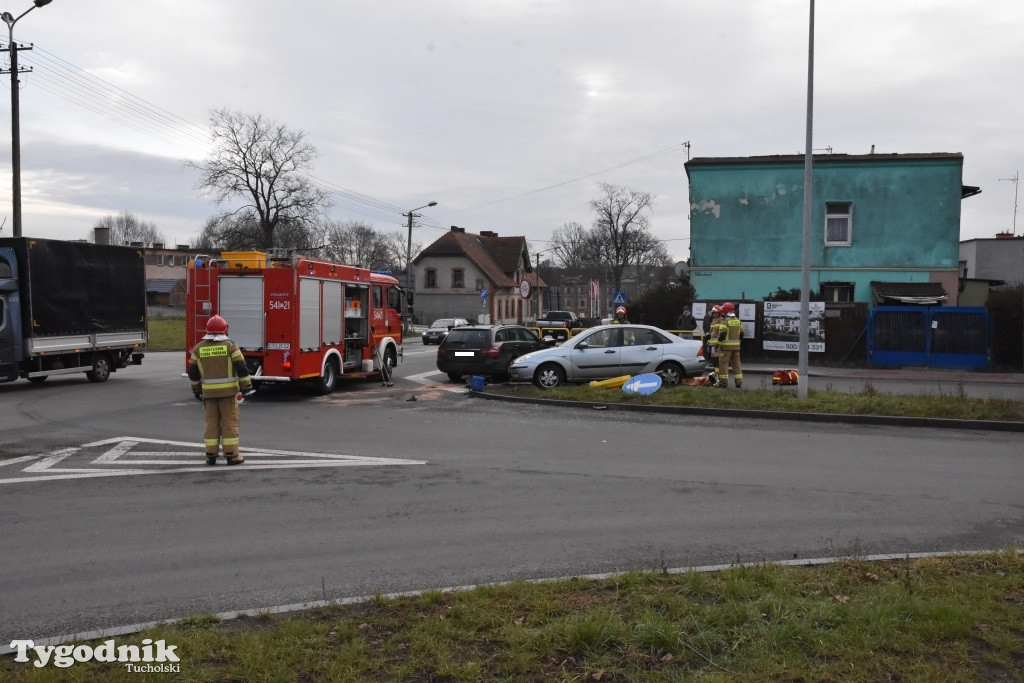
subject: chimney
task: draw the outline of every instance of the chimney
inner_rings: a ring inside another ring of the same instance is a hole
[[[96,244],[108,245],[110,242],[110,227],[94,227],[94,238]]]
[[[154,242],[152,246],[153,249],[163,249],[164,247],[164,243],[160,242]]]
[[[465,229],[454,225],[449,227],[451,232],[465,233]]]
[[[1013,233],[1008,231],[1004,231],[996,234],[994,239],[1011,239],[1014,237]]]
[[[497,237],[498,235],[496,232],[492,231],[481,231],[480,234],[481,236],[490,237]]]
[[[179,244],[175,246],[177,250],[189,250],[190,246],[187,244]]]

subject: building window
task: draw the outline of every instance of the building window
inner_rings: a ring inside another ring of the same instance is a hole
[[[846,202],[826,202],[825,246],[850,246],[852,242],[852,203]]]
[[[826,302],[854,302],[854,282],[822,282],[820,286],[822,299]]]
[[[425,279],[424,286],[425,288],[430,289],[437,288],[437,276],[436,269],[430,268],[426,268],[424,274]]]
[[[460,289],[464,288],[464,269],[458,268],[454,268],[451,272],[451,289]]]
[[[476,279],[476,283],[475,288],[478,293],[484,289],[484,283],[483,279]]]

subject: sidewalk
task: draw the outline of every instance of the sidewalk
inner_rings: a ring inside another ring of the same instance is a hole
[[[894,380],[963,383],[984,383],[1017,384],[1024,383],[1024,373],[1000,373],[983,371],[949,370],[926,368],[852,368],[817,366],[809,365],[808,370],[809,377],[837,377],[850,379],[877,380]],[[771,374],[778,369],[796,369],[796,365],[771,365],[763,363],[749,363],[743,362],[744,373],[759,374]]]

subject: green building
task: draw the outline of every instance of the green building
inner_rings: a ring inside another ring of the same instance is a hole
[[[963,155],[958,153],[917,154],[815,155],[813,161],[813,186],[810,261],[811,290],[829,301],[956,305],[957,291],[961,200],[981,191],[962,184]],[[760,300],[778,290],[798,289],[801,284],[802,240],[804,201],[804,159],[803,155],[724,158],[695,158],[684,165],[689,181],[691,232],[690,278],[701,300],[741,299]]]

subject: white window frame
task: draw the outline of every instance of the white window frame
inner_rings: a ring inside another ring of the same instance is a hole
[[[825,207],[825,224],[824,243],[826,247],[852,246],[853,215],[853,202],[826,202]],[[830,239],[830,234],[829,225],[832,220],[837,221],[845,219],[846,225],[846,235],[845,239],[841,240]]]

